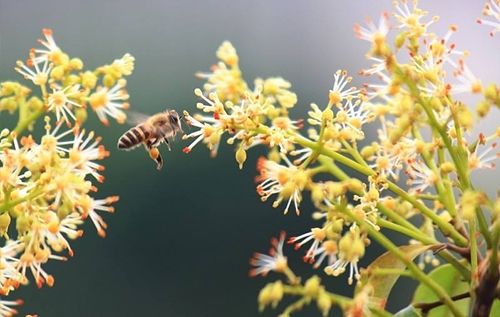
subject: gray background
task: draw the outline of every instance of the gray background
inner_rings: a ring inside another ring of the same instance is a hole
[[[106,239],[99,239],[90,223],[83,238],[72,242],[76,255],[66,263],[50,263],[46,268],[57,278],[54,287],[38,290],[33,284],[13,293],[13,298],[22,297],[25,301],[20,314],[35,313],[42,317],[75,316],[258,316],[256,298],[259,290],[265,283],[277,279],[272,273],[268,278],[248,278],[248,260],[254,251],[265,252],[269,247],[269,239],[283,229],[292,234],[304,233],[314,224],[307,215],[314,210],[306,198],[303,204],[301,217],[290,214],[285,217],[269,203],[261,203],[255,191],[255,160],[262,150],[252,150],[243,171],[238,171],[232,148],[223,145],[216,160],[210,159],[208,151],[199,145],[187,156],[181,150],[188,143],[178,140],[164,156],[166,167],[159,173],[142,149],[127,153],[116,151],[116,141],[126,127],[114,124],[104,129],[91,114],[90,125],[101,135],[112,156],[104,162],[106,182],[99,187],[98,197],[116,194],[121,196],[114,215],[104,215],[109,226]],[[198,71],[205,71],[216,62],[215,51],[223,40],[230,40],[237,49],[245,79],[252,86],[254,77],[282,76],[291,82],[300,100],[291,113],[294,118],[304,118],[311,102],[325,105],[335,69],[346,69],[353,75],[369,63],[363,58],[369,43],[355,39],[351,28],[368,14],[376,21],[382,9],[392,10],[391,1],[299,1],[295,0],[219,1],[194,0],[184,1],[108,1],[0,0],[0,80],[22,80],[13,68],[17,59],[26,59],[30,48],[36,47],[42,28],[53,28],[57,44],[72,57],[78,56],[91,68],[110,62],[128,52],[136,57],[136,68],[127,85],[133,110],[152,114],[167,108],[195,112],[196,99],[192,91],[203,83],[192,75]],[[451,39],[460,49],[468,49],[472,55],[468,60],[475,74],[486,82],[499,79],[498,57],[500,53],[500,37],[489,38],[489,28],[475,24],[483,6],[481,1],[422,1],[421,7],[431,11],[430,16],[441,14],[441,20],[433,30],[443,36],[450,23],[457,23],[460,31]],[[344,294],[351,294],[353,288],[347,286],[346,277],[328,278],[320,271],[314,272],[300,260],[301,253],[287,249],[292,266],[304,278],[315,272],[321,275],[328,288]],[[411,292],[406,280],[399,284],[398,295],[390,300],[390,308],[394,310],[406,304]],[[497,126],[498,114],[495,110],[491,119],[481,126],[481,132],[490,132]],[[495,193],[494,173],[480,173],[481,181]],[[382,251],[373,246],[361,265],[365,265]],[[7,127],[15,118],[2,114],[0,124]],[[275,316],[285,307],[281,304],[278,311],[267,310],[262,316]],[[335,308],[330,315],[341,315]],[[355,79],[355,84],[360,85],[364,80]],[[311,315],[319,315],[313,306]]]

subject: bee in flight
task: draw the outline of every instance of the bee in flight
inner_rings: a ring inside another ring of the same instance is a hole
[[[148,117],[148,116],[136,113],[131,113],[131,122],[137,125],[130,129],[121,136],[118,141],[118,149],[125,150],[130,150],[136,147],[142,143],[149,153],[150,157],[156,161],[158,170],[162,169],[163,163],[162,156],[157,148],[161,143],[165,143],[170,151],[171,149],[168,138],[174,139],[175,135],[183,132],[181,125],[181,118],[175,110],[167,110]]]

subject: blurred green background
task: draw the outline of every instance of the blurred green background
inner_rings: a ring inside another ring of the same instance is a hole
[[[104,142],[112,156],[104,162],[106,182],[98,188],[97,199],[115,194],[121,196],[114,215],[103,215],[108,224],[107,236],[104,240],[98,237],[93,226],[88,224],[83,238],[73,242],[75,256],[66,263],[50,262],[46,269],[56,277],[55,285],[38,290],[34,284],[14,292],[12,298],[23,298],[26,304],[19,309],[21,314],[36,313],[41,317],[128,316],[259,316],[256,298],[261,287],[277,278],[273,273],[266,278],[248,278],[249,260],[253,252],[268,252],[270,239],[284,229],[292,236],[305,232],[315,224],[308,215],[314,211],[307,196],[301,206],[302,216],[282,215],[282,208],[273,209],[270,202],[262,203],[255,191],[255,159],[266,152],[261,149],[251,150],[243,171],[239,172],[232,148],[223,144],[216,159],[210,159],[208,150],[199,144],[188,156],[180,151],[188,143],[177,139],[170,154],[163,148],[165,167],[160,173],[142,149],[131,152],[121,152],[116,149],[117,138],[128,128],[114,123],[106,129],[92,114],[88,125],[105,138]],[[392,10],[391,0],[377,1],[302,1],[296,0],[214,1],[200,0],[172,1],[150,0],[78,1],[0,0],[0,80],[23,80],[13,69],[17,59],[26,60],[30,48],[37,47],[42,28],[52,28],[58,45],[72,57],[80,57],[88,69],[108,63],[128,52],[136,58],[135,71],[128,79],[127,89],[131,96],[130,102],[134,110],[150,114],[170,108],[195,112],[196,99],[192,91],[203,83],[192,75],[198,71],[206,71],[216,62],[215,51],[224,40],[230,40],[239,52],[241,70],[251,87],[255,77],[282,76],[290,82],[300,101],[290,114],[295,118],[304,118],[311,102],[325,105],[336,69],[347,69],[352,76],[370,64],[363,58],[369,43],[355,39],[352,29],[369,15],[376,21],[383,10]],[[442,37],[451,23],[457,23],[460,31],[451,38],[460,50],[470,50],[469,67],[485,82],[500,81],[498,58],[500,51],[500,37],[488,37],[489,28],[477,25],[474,20],[481,15],[482,1],[443,1],[422,1],[420,7],[442,17],[433,30]],[[347,277],[327,277],[319,270],[315,272],[300,260],[302,254],[287,247],[285,251],[297,273],[305,278],[315,273],[321,276],[328,289],[351,295],[353,288],[347,285]],[[407,279],[398,285],[397,297],[390,298],[389,307],[393,311],[406,305],[411,293]],[[493,112],[493,118],[480,127],[482,132],[490,132],[498,126],[498,112]],[[359,265],[364,266],[382,252],[374,244]],[[1,113],[0,125],[9,126],[18,118]],[[494,183],[494,173],[481,173],[481,181],[487,186]],[[285,306],[281,304],[276,311],[268,309],[261,316],[277,316]],[[320,316],[314,306],[298,316]],[[353,84],[360,86],[366,78],[356,79]],[[340,310],[333,309],[330,316],[340,316]]]

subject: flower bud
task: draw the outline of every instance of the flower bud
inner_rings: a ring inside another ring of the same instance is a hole
[[[322,291],[324,292],[321,292],[316,300],[318,309],[322,312],[323,317],[329,316],[328,315],[328,314],[332,306],[332,301],[326,292]]]
[[[30,98],[27,103],[28,103],[29,109],[33,111],[37,111],[41,110],[44,106],[44,104],[42,100],[36,96],[34,96]]]
[[[104,86],[105,86],[109,88],[115,85],[116,81],[115,77],[111,75],[107,74],[102,79]]]
[[[63,78],[64,74],[64,66],[60,65],[61,66],[55,66],[52,70],[50,74],[50,78],[54,79],[55,80],[60,80]]]
[[[0,100],[0,111],[8,111],[12,114],[13,113],[17,110],[18,104],[15,97],[8,97]]]
[[[1,84],[0,91],[0,96],[7,96],[13,94],[17,91],[20,86],[20,84],[15,82],[4,82]]]
[[[236,152],[236,161],[237,161],[239,165],[239,166],[240,171],[243,167],[244,162],[246,161],[247,157],[246,151],[240,146],[238,150]]]
[[[4,211],[0,216],[0,236],[3,237],[7,239],[9,238],[7,233],[8,233],[9,226],[11,221],[11,218],[8,212]]]
[[[90,71],[87,71],[79,76],[81,76],[81,86],[87,89],[91,89],[95,88],[97,81],[97,77],[94,73]]]
[[[400,49],[404,45],[407,35],[405,32],[400,32],[396,37],[394,44],[397,49]]]
[[[75,112],[75,116],[77,121],[81,124],[82,124],[87,120],[88,116],[87,110],[82,108],[83,107],[79,107],[74,110]]]
[[[455,167],[453,163],[448,161],[447,161],[440,164],[439,168],[442,173],[447,174],[452,172],[455,171]]]
[[[304,289],[304,296],[314,298],[316,298],[320,292],[323,288],[321,284],[321,280],[318,276],[314,275],[314,276],[310,278],[305,282]]]
[[[490,83],[486,88],[484,92],[484,96],[488,99],[495,103],[497,103],[500,101],[500,97],[499,93],[498,88],[495,83]]]
[[[69,66],[74,70],[79,70],[83,69],[83,61],[81,59],[77,58],[74,58],[69,61]]]
[[[479,117],[483,118],[487,116],[491,108],[491,104],[489,101],[485,100],[483,100],[478,103],[476,107],[476,112]]]

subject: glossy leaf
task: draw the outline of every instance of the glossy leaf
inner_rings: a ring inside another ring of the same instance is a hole
[[[429,273],[429,277],[443,287],[450,297],[468,292],[469,290],[469,284],[463,280],[459,272],[450,264],[445,264],[435,269]],[[437,295],[425,285],[421,283],[416,289],[412,303],[430,303],[438,301]],[[444,305],[442,305],[429,311],[428,317],[444,317],[453,316],[449,309]],[[469,310],[470,302],[470,298],[464,298],[466,299],[457,300],[455,303],[458,309],[466,314]]]
[[[385,301],[387,300],[392,288],[402,273],[406,268],[406,264],[397,257],[392,252],[386,252],[378,258],[367,267],[365,273],[361,276],[360,285],[369,285],[373,288],[372,297]],[[436,248],[438,245],[407,245],[405,246],[400,246],[399,249],[406,254],[408,259],[412,260],[425,251]],[[381,275],[377,274],[377,269],[389,269],[394,271],[394,274],[385,274]],[[362,287],[356,287],[356,294],[361,291]]]

